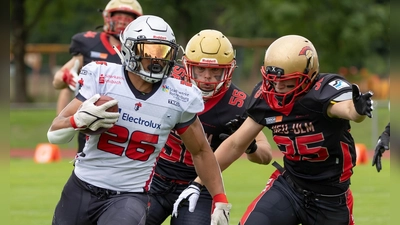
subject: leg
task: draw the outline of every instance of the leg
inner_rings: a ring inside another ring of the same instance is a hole
[[[65,185],[60,198],[55,210],[52,223],[54,225],[93,225],[90,221],[87,213],[89,204],[91,200],[91,193],[86,190],[79,185],[79,180],[73,172],[69,179]]]
[[[338,198],[333,199],[327,198],[315,198],[313,201],[314,204],[311,204],[311,206],[308,210],[308,221],[303,225],[313,224],[336,225],[354,225],[354,221],[352,212],[353,206],[353,198],[352,193],[349,188],[345,195],[338,199]]]
[[[146,220],[146,225],[160,225],[171,215],[173,207],[174,202],[178,197],[180,192],[178,193],[175,192],[177,184],[168,182],[157,176],[154,176],[152,182],[150,191],[151,195],[150,198],[150,206],[148,216]]]
[[[145,225],[149,199],[148,195],[145,193],[130,193],[128,194],[123,194],[114,196],[109,199],[108,206],[99,218],[96,225],[134,225]]]
[[[299,224],[292,198],[289,193],[291,193],[290,187],[289,187],[284,179],[277,170],[275,173],[273,173],[267,184],[265,189],[261,193],[248,207],[245,213],[240,221],[239,225],[295,225]]]
[[[184,225],[188,224],[205,225],[209,225],[211,222],[211,214],[212,198],[207,190],[203,190],[201,193],[195,209],[194,212],[189,212],[188,207],[189,209],[189,205],[186,201],[179,209],[178,213],[178,217],[176,219],[175,217],[171,218],[171,225]]]

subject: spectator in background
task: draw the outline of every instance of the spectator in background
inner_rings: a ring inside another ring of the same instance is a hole
[[[137,0],[112,0],[105,6],[104,10],[101,10],[104,19],[103,32],[97,32],[89,31],[76,34],[72,37],[70,48],[70,52],[73,57],[61,67],[54,75],[53,84],[54,88],[60,90],[57,105],[57,114],[59,114],[70,101],[73,94],[77,94],[79,88],[78,81],[78,73],[83,66],[93,61],[105,61],[117,63],[121,63],[121,60],[113,48],[114,45],[119,49],[121,49],[121,44],[119,39],[119,35],[125,28],[132,21],[143,14],[141,6]],[[78,133],[78,153],[82,152],[85,143],[86,135],[82,133]]]
[[[202,30],[190,39],[185,49],[183,59],[184,69],[180,66],[175,66],[172,76],[190,82],[201,90],[205,106],[204,110],[198,114],[199,118],[203,125],[206,136],[213,150],[217,148],[223,140],[237,129],[245,119],[244,113],[248,97],[244,92],[231,82],[233,72],[236,67],[235,51],[227,37],[217,30]],[[197,176],[190,153],[175,130],[172,130],[160,155],[155,170],[155,175],[152,181],[150,192],[152,195],[148,218],[146,222],[147,225],[160,225],[172,214],[174,202],[183,191],[189,196],[199,198],[197,206],[183,202],[180,207],[176,207],[174,216],[170,218],[170,225],[185,225],[189,224],[204,225],[209,225],[211,221],[211,215],[213,203],[213,198],[205,187],[193,181]],[[272,157],[271,147],[264,134],[260,131],[255,140],[246,150],[248,159],[261,164],[268,164]],[[243,151],[237,155],[243,155]],[[185,190],[189,183],[189,188]]]

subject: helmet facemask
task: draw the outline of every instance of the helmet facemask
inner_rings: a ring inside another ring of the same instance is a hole
[[[197,86],[201,91],[204,100],[220,96],[227,91],[231,83],[233,72],[236,67],[235,52],[231,43],[225,35],[216,30],[207,29],[201,31],[190,39],[185,49],[185,52],[183,58],[183,63],[186,69],[186,76],[187,80]]]
[[[234,60],[229,64],[218,64],[195,62],[191,61],[184,55],[183,60],[187,73],[188,80],[195,85],[201,90],[203,98],[204,100],[211,98],[216,97],[226,92],[231,82],[233,72],[236,67],[236,61]],[[219,75],[221,78],[214,82],[210,81],[202,81],[198,79],[198,74],[196,74],[196,67],[203,68],[218,69],[222,69]]]
[[[112,35],[117,38],[121,32],[125,29],[128,24],[143,14],[141,6],[136,0],[111,0],[106,6],[104,10],[101,9],[104,21],[103,29],[105,33]]]
[[[278,105],[274,106],[277,108],[284,108],[288,105],[292,104],[297,97],[308,91],[311,85],[311,80],[307,74],[297,72],[290,74],[284,74],[284,69],[268,66],[266,68],[262,65],[261,72],[263,76],[263,81],[262,90],[265,96],[269,98],[273,97],[278,101]],[[290,91],[283,93],[278,93],[275,88],[275,83],[284,81],[293,79],[296,81],[294,87]]]
[[[148,83],[155,83],[169,76],[175,62],[179,47],[175,42],[174,34],[168,24],[160,18],[155,16],[141,16],[128,25],[128,26],[120,36],[120,40],[122,45],[121,50],[122,54],[120,56],[123,64],[127,70],[139,76]]]

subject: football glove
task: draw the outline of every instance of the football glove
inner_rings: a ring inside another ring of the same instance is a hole
[[[230,130],[230,134],[233,134],[243,123],[246,119],[246,117],[238,115],[235,116],[237,117],[233,119],[226,123],[225,126]],[[250,144],[245,152],[246,154],[250,154],[255,152],[257,149],[256,141],[254,139],[251,144]],[[220,140],[224,141],[226,139],[231,135],[225,133],[221,133],[219,136]]]
[[[76,90],[76,86],[79,80],[78,73],[77,73],[79,69],[80,63],[78,59],[76,59],[73,67],[71,70],[68,70],[67,68],[63,71],[64,73],[62,78],[63,80],[68,86],[72,91],[74,91]]]
[[[369,92],[363,94],[361,93],[357,84],[352,84],[352,97],[354,106],[356,110],[359,115],[366,115],[370,118],[372,118],[373,104],[373,100],[370,98],[374,95],[373,94],[371,91],[367,91]]]
[[[175,202],[173,206],[173,210],[172,214],[173,218],[178,216],[178,209],[180,206],[184,201],[188,201],[189,203],[189,212],[194,212],[198,200],[200,195],[201,190],[203,186],[200,184],[194,181],[192,181],[188,187],[180,194],[178,198]]]
[[[374,166],[375,165],[378,172],[382,169],[381,158],[383,154],[386,150],[389,150],[390,135],[385,131],[384,131],[379,138],[376,145],[374,154],[372,162],[372,166]]]
[[[217,194],[213,199],[213,208],[211,218],[211,225],[229,225],[230,210],[232,206],[227,201],[225,194]]]
[[[74,129],[78,130],[82,130],[88,128],[91,130],[95,131],[102,127],[107,128],[111,128],[117,121],[119,117],[119,112],[107,112],[106,110],[111,107],[117,104],[119,102],[115,99],[107,102],[103,104],[98,106],[94,104],[101,96],[97,94],[85,101],[84,101],[78,110],[70,119],[71,124]]]

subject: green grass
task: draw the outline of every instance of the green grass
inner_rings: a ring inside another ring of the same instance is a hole
[[[11,159],[10,164],[10,225],[37,225],[50,224],[54,208],[58,200],[64,184],[68,178],[73,167],[66,159],[60,162],[47,164],[36,164],[30,159]],[[379,173],[370,164],[362,165],[355,168],[351,186],[354,197],[354,215],[356,224],[365,225],[388,225],[390,220],[390,204],[386,204],[390,201],[390,188],[389,184],[390,170],[390,163],[388,159],[384,159],[383,164],[384,170]],[[240,159],[223,173],[225,185],[228,197],[233,206],[231,213],[231,225],[237,225],[242,215],[250,202],[261,192],[274,168],[272,165],[265,166],[252,163],[244,159]],[[163,225],[170,224],[167,220]]]

